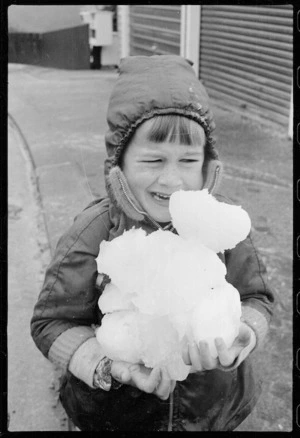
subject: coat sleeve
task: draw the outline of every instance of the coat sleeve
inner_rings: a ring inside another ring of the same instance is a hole
[[[108,210],[98,205],[94,206],[78,215],[70,229],[60,238],[53,258],[46,272],[44,283],[37,302],[34,308],[33,316],[31,320],[31,334],[37,346],[45,356],[58,365],[65,369],[75,351],[85,342],[95,334],[91,325],[97,323],[97,302],[101,291],[95,287],[97,275],[97,267],[95,259],[98,255],[100,242],[108,238],[109,229]],[[51,358],[48,357],[51,348]]]
[[[256,348],[261,344],[268,330],[273,308],[274,299],[274,295],[267,281],[267,273],[266,268],[257,250],[253,244],[251,232],[246,239],[238,244],[234,249],[225,251],[225,262],[227,269],[227,273],[226,280],[234,286],[240,293],[242,305],[242,319],[254,330],[256,337]]]

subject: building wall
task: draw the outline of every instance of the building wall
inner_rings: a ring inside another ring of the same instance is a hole
[[[38,65],[40,63],[41,55],[42,34],[34,33],[10,33],[8,36],[8,63],[21,63]]]
[[[88,25],[82,25],[68,29],[64,29],[57,31],[38,34],[16,33],[9,33],[9,39],[8,61],[14,63],[21,63],[38,65],[46,67],[69,69],[90,69],[90,53],[89,44]]]
[[[258,6],[252,5],[147,5],[129,5],[129,55],[180,54],[192,60],[198,77],[203,81],[211,97],[241,110],[247,116],[256,117],[262,120],[278,123],[288,128],[291,109],[293,46],[293,9],[290,4]],[[198,55],[195,55],[195,38],[198,39]],[[197,21],[194,14],[198,14]]]
[[[291,5],[274,6],[224,5],[203,5],[201,9],[201,29],[199,63],[199,76],[211,96],[232,104],[250,115],[281,124],[288,127],[292,81],[293,47],[293,10]]]
[[[130,55],[174,54],[180,55],[180,39],[181,17],[181,5],[130,5],[129,10],[130,34]]]

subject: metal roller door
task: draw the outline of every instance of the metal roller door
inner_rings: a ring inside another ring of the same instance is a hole
[[[199,76],[205,85],[211,97],[220,98],[224,101],[241,107],[249,113],[283,125],[288,126],[291,93],[293,50],[293,10],[291,5],[271,6],[254,6],[216,5],[212,6],[204,5],[201,9],[200,64]]]
[[[180,29],[181,9],[180,5],[171,6],[167,5],[130,5],[129,11],[130,31],[130,55],[174,54],[179,55],[180,51]]]

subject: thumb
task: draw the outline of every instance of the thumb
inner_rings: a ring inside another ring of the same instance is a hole
[[[103,275],[99,273],[98,274],[96,281],[96,286],[99,287],[100,287],[104,278],[104,275]]]
[[[243,323],[240,327],[239,334],[237,339],[238,343],[241,347],[245,347],[250,343],[251,337],[251,330],[252,330],[247,324]]]
[[[121,383],[125,383],[125,384],[129,382],[131,378],[131,374],[125,362],[117,361],[113,361],[111,367],[111,374],[113,378]]]
[[[171,380],[171,387],[170,392],[171,394],[174,390],[176,385],[176,380]]]
[[[159,367],[154,367],[151,371],[149,378],[149,385],[154,387],[153,388],[153,389],[158,386],[162,378],[162,373]]]
[[[248,326],[246,324],[242,323],[240,327],[238,336],[235,340],[232,346],[229,350],[230,350],[234,357],[237,357],[241,352],[243,350],[250,344],[251,336],[251,331],[252,329]]]

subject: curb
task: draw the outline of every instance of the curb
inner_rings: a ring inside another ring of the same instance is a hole
[[[48,244],[49,249],[51,254],[50,240],[49,231],[47,225],[47,221],[44,208],[42,196],[39,185],[36,165],[31,150],[27,141],[21,129],[16,121],[12,115],[8,112],[8,124],[11,123],[11,127],[15,130],[20,138],[20,143],[23,147],[23,151],[24,151],[27,159],[31,168],[31,181],[33,186],[34,194],[40,212],[43,218],[43,223]]]

